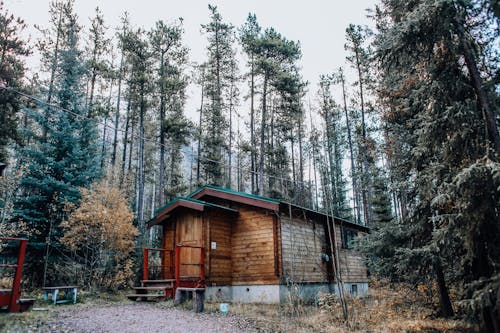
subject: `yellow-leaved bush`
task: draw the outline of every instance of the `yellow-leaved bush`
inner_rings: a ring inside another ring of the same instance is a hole
[[[91,189],[80,189],[82,197],[79,205],[61,225],[64,232],[61,241],[72,253],[75,269],[80,270],[75,282],[91,287],[114,289],[126,287],[130,283],[133,276],[133,258],[132,254],[135,244],[134,240],[137,235],[137,230],[133,225],[133,214],[121,190],[107,186],[105,182],[101,182]]]

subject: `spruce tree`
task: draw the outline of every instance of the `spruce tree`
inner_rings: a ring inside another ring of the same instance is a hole
[[[460,299],[476,309],[476,319],[481,319],[485,330],[492,331],[499,327],[497,310],[494,306],[498,299],[498,251],[499,205],[496,173],[498,169],[497,126],[491,123],[492,110],[498,108],[496,94],[491,84],[486,84],[478,73],[478,68],[488,68],[493,64],[482,61],[474,24],[481,21],[481,12],[489,7],[487,0],[467,2],[435,0],[422,0],[409,3],[384,2],[378,13],[379,35],[375,38],[381,78],[379,96],[385,108],[383,117],[391,142],[396,142],[396,153],[389,156],[394,161],[392,168],[401,166],[396,183],[405,184],[406,211],[399,225],[387,224],[368,236],[368,254],[375,254],[372,267],[379,265],[378,270],[397,278],[415,281],[436,281],[439,291],[442,316],[453,315],[448,289],[449,283],[455,283]],[[486,45],[493,42],[498,34],[490,30],[492,38],[480,41]],[[481,25],[482,31],[488,31],[492,26]],[[483,297],[486,290],[490,290],[487,302]]]
[[[21,107],[20,95],[15,90],[23,90],[23,79],[25,70],[24,57],[30,54],[25,41],[20,36],[21,32],[26,26],[21,18],[16,18],[5,9],[3,1],[0,4],[0,105],[0,165],[0,174],[8,163],[7,146],[12,139],[17,140],[17,114]]]
[[[80,28],[71,7],[67,7],[64,16],[61,35],[65,37],[61,44],[53,83],[52,100],[58,106],[51,106],[52,112],[49,123],[45,116],[39,113],[41,109],[27,111],[43,130],[39,132],[36,127],[28,133],[32,144],[20,149],[19,158],[25,169],[20,185],[22,196],[18,197],[15,203],[14,220],[26,222],[35,232],[32,237],[32,243],[36,250],[46,248],[44,274],[47,269],[47,260],[50,253],[50,246],[57,246],[61,233],[59,225],[65,216],[64,205],[68,202],[76,202],[80,199],[79,188],[87,186],[96,180],[99,176],[96,136],[96,124],[94,119],[86,117],[83,83],[85,71],[82,55],[78,45]],[[41,262],[35,262],[35,267],[40,267]],[[35,269],[35,275],[41,271]],[[45,284],[45,273],[43,281]]]

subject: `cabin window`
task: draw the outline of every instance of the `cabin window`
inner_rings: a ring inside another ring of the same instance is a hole
[[[354,241],[357,236],[357,231],[349,228],[343,227],[342,228],[342,247],[346,249],[352,249],[354,244]]]
[[[357,286],[358,288],[357,284],[352,284],[351,287],[351,296],[353,297],[357,297],[358,295],[358,290]]]

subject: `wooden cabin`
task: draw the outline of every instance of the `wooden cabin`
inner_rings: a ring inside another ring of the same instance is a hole
[[[219,301],[277,303],[286,301],[292,292],[303,298],[314,298],[320,292],[338,292],[332,264],[331,240],[335,239],[334,246],[338,248],[341,278],[346,292],[354,296],[363,296],[368,290],[367,269],[360,254],[351,249],[352,238],[368,232],[368,228],[288,203],[278,200],[235,191],[213,186],[203,186],[186,197],[178,197],[158,210],[155,217],[148,222],[148,227],[161,226],[162,248],[147,250],[161,252],[161,278],[175,282],[175,287],[205,287],[207,299]],[[149,280],[148,273],[151,268],[150,253],[145,252],[144,280]]]

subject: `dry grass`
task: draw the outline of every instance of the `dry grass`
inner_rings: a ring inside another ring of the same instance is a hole
[[[435,311],[429,305],[428,292],[419,289],[415,290],[403,285],[391,286],[387,285],[375,285],[371,287],[369,296],[365,298],[356,298],[348,301],[349,322],[344,321],[340,304],[334,296],[326,295],[320,301],[318,305],[307,305],[297,304],[293,305],[243,304],[232,304],[230,311],[234,313],[245,317],[263,331],[270,332],[392,332],[479,332],[479,328],[459,320],[438,318],[434,315]]]
[[[244,327],[255,328],[260,332],[316,332],[320,333],[355,332],[433,332],[479,332],[478,328],[459,320],[436,318],[434,309],[431,304],[435,301],[434,290],[428,290],[424,288],[412,288],[408,286],[383,284],[371,284],[369,297],[349,300],[348,305],[350,318],[348,322],[344,322],[341,307],[337,299],[331,295],[324,295],[317,305],[304,305],[299,302],[279,305],[261,304],[230,304],[230,316]],[[35,332],[45,332],[54,331],[46,323],[54,324],[54,314],[63,306],[53,306],[41,300],[41,295],[32,295],[37,297],[36,307],[43,307],[48,310],[44,312],[33,311],[20,314],[0,314],[0,332],[14,332],[7,327],[20,327],[24,329],[18,332],[24,332],[28,329]],[[95,293],[79,292],[78,304],[66,307],[72,311],[81,311],[98,306],[110,307],[131,302],[126,300],[125,293]],[[215,313],[219,312],[219,303],[205,303],[205,309],[208,314],[214,314],[214,320],[221,315]],[[173,308],[173,301],[157,303],[157,307],[164,309]],[[179,308],[192,312],[189,301]],[[60,332],[67,332],[61,328]]]

